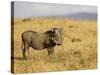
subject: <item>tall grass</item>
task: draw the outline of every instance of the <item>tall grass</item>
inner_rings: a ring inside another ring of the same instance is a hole
[[[95,69],[97,65],[97,38],[96,21],[79,20],[63,19],[54,19],[48,18],[50,19],[34,18],[33,18],[29,20],[24,20],[24,21],[20,19],[21,20],[15,20],[14,23],[14,56],[11,56],[15,58],[11,60],[15,61],[14,62],[14,72],[17,73],[25,73],[38,72],[42,72],[59,71],[74,70],[91,69]],[[48,56],[47,51],[46,49],[41,51],[37,51],[31,48],[29,49],[30,53],[30,55],[27,54],[28,58],[27,60],[21,60],[22,55],[21,44],[21,33],[27,30],[31,30],[39,32],[44,32],[50,29],[52,27],[63,27],[64,29],[63,37],[64,37],[63,45],[61,46],[56,46],[54,53],[51,57]]]

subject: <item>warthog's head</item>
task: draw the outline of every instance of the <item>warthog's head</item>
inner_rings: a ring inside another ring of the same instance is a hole
[[[63,37],[62,36],[63,32],[63,28],[52,28],[51,30],[53,33],[52,39],[56,45],[62,45],[63,41]]]

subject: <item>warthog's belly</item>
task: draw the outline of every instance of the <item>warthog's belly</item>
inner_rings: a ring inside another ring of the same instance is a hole
[[[44,40],[39,38],[39,37],[32,39],[30,47],[31,46],[33,48],[37,50],[41,50],[45,49],[44,45],[43,44]]]
[[[36,50],[42,50],[46,48],[41,44],[35,44],[37,43],[33,44],[32,43],[31,47]]]

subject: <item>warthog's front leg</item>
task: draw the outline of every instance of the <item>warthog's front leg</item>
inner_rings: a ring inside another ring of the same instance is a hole
[[[49,55],[53,54],[54,52],[54,50],[55,46],[47,48],[48,54]]]

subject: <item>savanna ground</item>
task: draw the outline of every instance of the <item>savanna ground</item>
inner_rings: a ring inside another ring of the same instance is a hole
[[[13,57],[12,62],[14,62],[13,69],[14,69],[14,73],[26,73],[43,72],[58,71],[75,70],[91,69],[95,69],[97,66],[97,33],[96,26],[97,22],[92,20],[90,21],[84,20],[80,20],[62,19],[47,19],[37,18],[34,18],[30,19],[23,20],[17,19],[15,19],[14,24],[14,56],[11,57]],[[63,45],[61,46],[56,46],[54,53],[51,57],[48,56],[47,51],[48,50],[38,50],[38,51],[31,48],[29,49],[30,53],[30,55],[29,56],[27,51],[27,55],[28,59],[27,60],[23,60],[22,58],[21,41],[21,33],[27,30],[31,30],[39,32],[44,32],[48,30],[53,27],[63,27],[64,29],[63,37],[64,37]]]

